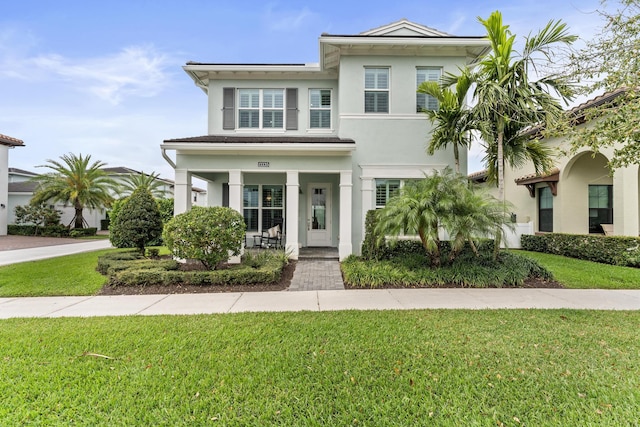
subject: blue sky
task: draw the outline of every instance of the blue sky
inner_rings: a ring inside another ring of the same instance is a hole
[[[190,0],[171,1],[129,0],[94,1],[0,0],[0,133],[24,140],[27,146],[10,151],[9,166],[39,172],[35,167],[69,152],[87,154],[112,166],[125,166],[147,172],[155,171],[173,180],[173,171],[161,156],[159,146],[164,139],[206,134],[206,95],[195,86],[181,68],[187,61],[212,62],[264,62],[305,63],[318,61],[318,38],[323,31],[332,34],[355,34],[403,18],[456,35],[484,35],[477,16],[485,18],[494,10],[501,10],[505,22],[519,38],[542,27],[551,19],[561,19],[569,24],[571,31],[585,39],[590,39],[602,23],[595,11],[599,6],[599,0],[425,1],[345,1],[325,0],[321,2],[285,1],[250,1],[237,2]],[[471,152],[469,172],[482,169],[478,147]]]

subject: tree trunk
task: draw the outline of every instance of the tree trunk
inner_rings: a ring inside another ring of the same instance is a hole
[[[453,146],[454,152],[455,170],[457,174],[460,174],[460,169],[459,152],[458,145],[454,143]]]
[[[75,217],[74,228],[84,228],[83,225],[84,220],[83,217],[83,208],[81,204],[77,201],[76,201],[74,205],[75,209]]]

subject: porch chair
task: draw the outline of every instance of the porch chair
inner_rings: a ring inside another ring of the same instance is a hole
[[[260,237],[260,248],[272,248],[279,249],[283,247],[282,242],[282,235],[279,223],[267,230],[262,231],[262,235]]]

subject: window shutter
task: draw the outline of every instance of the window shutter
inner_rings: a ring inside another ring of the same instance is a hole
[[[231,130],[235,129],[235,88],[223,88],[223,129],[227,130]]]
[[[286,130],[297,130],[298,128],[298,88],[286,88]]]

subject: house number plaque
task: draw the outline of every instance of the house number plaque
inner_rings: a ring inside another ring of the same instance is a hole
[[[270,163],[268,162],[258,162],[258,167],[266,168],[270,167]]]

